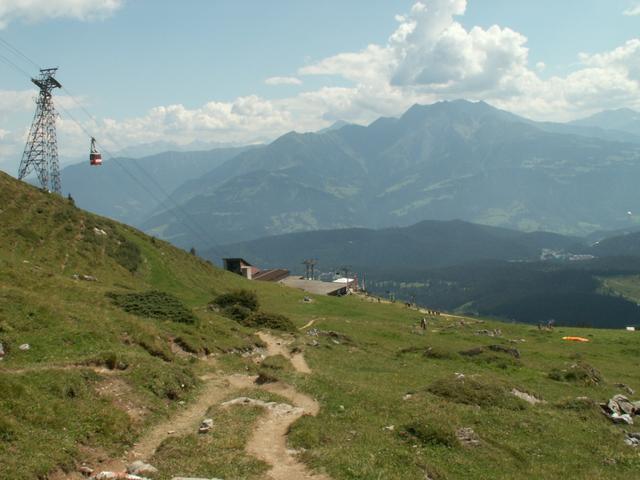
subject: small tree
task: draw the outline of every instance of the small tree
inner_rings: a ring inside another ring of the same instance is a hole
[[[196,249],[193,247],[191,247],[190,251],[189,251],[191,255],[195,256],[196,254]]]
[[[68,193],[68,195],[67,199],[70,204],[74,206],[75,206],[75,201],[70,193]]]

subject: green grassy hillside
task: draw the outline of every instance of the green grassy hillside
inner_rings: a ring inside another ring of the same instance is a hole
[[[7,354],[0,364],[0,479],[69,478],[82,462],[92,465],[104,458],[118,458],[156,425],[212,393],[202,380],[235,372],[268,374],[315,398],[321,407],[317,417],[305,416],[291,427],[288,444],[311,469],[324,472],[334,479],[513,479],[524,478],[633,479],[640,465],[639,451],[624,444],[624,431],[639,431],[638,427],[613,425],[594,405],[621,391],[620,382],[640,390],[640,338],[622,330],[557,329],[549,333],[529,326],[444,316],[430,318],[425,335],[416,326],[423,314],[398,304],[381,304],[356,296],[345,298],[317,297],[306,303],[301,292],[270,284],[252,283],[222,272],[198,258],[126,227],[77,209],[65,199],[46,194],[0,173],[0,340]],[[155,479],[170,479],[175,474],[236,479],[262,479],[267,466],[243,450],[261,410],[222,409],[212,400],[209,413],[216,425],[212,435],[179,434],[163,442],[150,460],[160,469]],[[298,374],[277,356],[260,366],[241,353],[261,343],[254,331],[206,307],[217,295],[239,288],[256,290],[262,311],[285,315],[299,328],[313,320],[315,324],[292,335],[293,346],[303,352],[313,374]],[[511,394],[514,388],[545,401],[532,406]],[[574,344],[561,341],[564,334],[590,337],[591,343]],[[255,398],[278,398],[251,388],[245,393]],[[485,335],[500,328],[498,337]]]

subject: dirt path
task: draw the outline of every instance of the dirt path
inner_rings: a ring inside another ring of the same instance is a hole
[[[233,375],[226,377],[203,377],[205,386],[195,403],[191,404],[184,410],[173,417],[155,427],[144,435],[133,447],[129,454],[130,460],[142,459],[148,461],[162,442],[170,436],[180,436],[196,432],[199,424],[204,418],[209,407],[220,402],[236,389],[253,387],[254,377],[238,375]]]
[[[304,415],[318,415],[320,408],[318,402],[309,396],[301,393],[291,386],[283,383],[279,382],[262,385],[261,389],[281,396],[290,401],[292,405],[276,404],[266,405],[266,415],[259,420],[246,447],[247,453],[273,466],[268,473],[268,478],[272,480],[332,480],[327,475],[310,473],[307,467],[296,459],[295,453],[287,448],[287,435],[291,425]],[[267,344],[268,356],[277,355],[282,355],[290,360],[295,370],[301,373],[312,373],[301,353],[290,355],[288,348],[289,343],[283,340],[261,331],[258,336]]]
[[[291,342],[274,336],[265,332],[259,332],[258,335],[261,340],[267,345],[267,356],[281,355],[290,360],[293,367],[298,373],[310,374],[311,370],[306,361],[302,353],[297,353],[291,354],[288,347]]]
[[[213,373],[200,378],[204,381],[204,386],[196,401],[171,418],[157,425],[143,435],[124,458],[110,460],[99,465],[99,471],[123,471],[127,464],[135,460],[149,460],[163,441],[170,436],[180,436],[195,432],[211,406],[218,405],[235,392],[244,389],[257,388],[282,396],[292,404],[268,404],[261,402],[267,408],[266,414],[258,421],[246,446],[247,453],[268,463],[272,467],[268,474],[269,480],[332,480],[327,475],[311,473],[305,465],[297,461],[294,453],[287,448],[287,434],[291,425],[303,415],[317,415],[320,409],[318,402],[289,385],[279,382],[258,386],[254,383],[257,377],[237,374],[223,377]],[[258,335],[267,346],[267,356],[281,355],[290,360],[295,370],[303,374],[312,373],[301,353],[291,354],[288,347],[292,342],[261,331]]]
[[[288,399],[293,405],[279,404],[267,405],[267,412],[258,422],[246,447],[247,453],[273,466],[267,474],[270,480],[330,480],[330,477],[323,474],[315,474],[309,471],[306,466],[296,459],[295,454],[287,448],[287,434],[291,425],[304,415],[316,415],[320,409],[318,403],[312,398],[297,391],[291,386],[280,383],[263,385],[262,389],[282,396]]]

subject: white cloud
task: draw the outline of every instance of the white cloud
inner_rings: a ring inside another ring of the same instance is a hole
[[[378,108],[381,113],[388,109],[389,102],[399,98],[419,101],[458,98],[488,101],[493,104],[533,118],[548,120],[566,120],[604,108],[625,106],[635,108],[640,107],[639,84],[639,61],[640,40],[635,39],[612,51],[593,55],[581,54],[579,69],[566,76],[543,80],[537,74],[546,68],[543,61],[530,68],[526,36],[509,28],[495,25],[485,29],[477,26],[466,29],[455,18],[465,13],[467,0],[426,0],[415,3],[409,14],[397,16],[398,25],[385,45],[371,45],[358,52],[344,52],[311,64],[299,70],[301,75],[333,75],[340,76],[354,83],[352,104],[365,105],[370,109]],[[399,101],[396,113],[407,103]]]
[[[285,77],[278,76],[274,77],[270,77],[265,80],[265,84],[273,86],[284,85],[301,85],[302,81],[296,77]]]
[[[628,16],[636,16],[640,15],[640,4],[638,4],[623,11],[623,15]]]
[[[35,90],[24,90],[20,91],[4,90],[0,90],[0,115],[10,113],[32,110],[35,109],[34,98],[37,94]]]
[[[566,75],[541,78],[539,74],[546,67],[542,61],[531,66],[526,37],[508,27],[498,26],[465,28],[456,20],[466,9],[466,0],[426,0],[415,4],[408,14],[397,16],[398,25],[385,44],[371,44],[358,51],[340,53],[299,68],[298,75],[341,76],[351,83],[347,86],[321,88],[278,99],[267,99],[254,95],[244,96],[228,102],[209,102],[196,108],[188,108],[180,104],[156,107],[137,117],[122,119],[104,119],[95,124],[88,122],[85,127],[113,152],[128,146],[163,140],[184,145],[196,141],[245,143],[270,140],[290,130],[311,131],[325,127],[338,120],[364,124],[383,116],[397,116],[414,103],[431,103],[443,99],[466,98],[472,100],[485,100],[493,105],[539,120],[569,120],[607,108],[628,107],[640,110],[640,39],[633,39],[610,51],[580,54],[572,71]],[[87,147],[87,135],[62,112],[59,123],[60,149],[63,155],[85,154]],[[0,127],[7,128],[2,122],[3,112],[32,112],[35,91],[0,92]],[[14,156],[19,156],[30,119],[25,119],[25,131],[10,127],[0,143],[6,152],[13,147]],[[272,77],[266,84],[296,84],[297,77]],[[73,109],[70,98],[56,97],[57,104]],[[79,111],[77,118],[85,118]]]
[[[12,21],[21,20],[29,22],[36,22],[51,18],[70,18],[84,21],[102,19],[111,16],[122,4],[124,0],[0,0],[0,28],[3,28]]]

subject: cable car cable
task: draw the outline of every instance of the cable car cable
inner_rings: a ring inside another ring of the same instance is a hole
[[[101,146],[101,150],[105,152],[115,164],[119,167],[134,181],[144,190],[160,205],[162,204],[161,199],[141,181],[116,157],[108,150]],[[174,213],[173,216],[185,227],[201,241],[206,245],[213,239],[209,235],[203,237],[201,233],[195,230],[192,226],[187,223],[179,216]],[[87,136],[92,137],[91,133],[63,106],[61,104],[59,107]],[[219,256],[221,256],[214,243],[210,248],[212,250]]]

